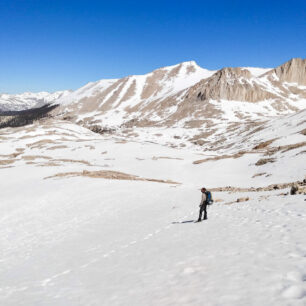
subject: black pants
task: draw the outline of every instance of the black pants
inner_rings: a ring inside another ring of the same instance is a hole
[[[202,218],[202,214],[204,210],[204,219],[202,220],[206,220],[207,218],[207,204],[205,203],[201,205],[200,208],[198,221],[200,221]]]

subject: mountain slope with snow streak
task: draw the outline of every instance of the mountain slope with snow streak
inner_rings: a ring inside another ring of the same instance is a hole
[[[57,100],[56,103],[61,104],[60,112],[76,118],[74,120],[82,120],[89,122],[99,120],[104,122],[109,125],[120,125],[130,115],[132,119],[141,107],[141,109],[153,104],[157,106],[162,101],[195,84],[199,81],[212,75],[215,71],[210,71],[199,67],[195,62],[191,61],[172,66],[161,68],[145,75],[135,75],[126,77],[122,79],[108,80],[104,80],[88,84],[67,96]]]
[[[122,135],[134,135],[135,139],[141,134],[145,133],[152,142],[157,134],[164,134],[164,130],[176,137],[184,140],[179,143],[180,147],[191,144],[199,145],[206,149],[207,138],[215,138],[215,142],[220,142],[219,131],[225,128],[228,133],[238,126],[245,126],[247,131],[250,126],[263,123],[273,117],[294,113],[305,108],[306,102],[306,91],[302,84],[305,76],[304,65],[305,60],[294,59],[273,70],[257,68],[226,68],[216,71],[208,71],[199,67],[193,62],[188,62],[173,66],[158,69],[144,76],[132,76],[117,80],[101,81],[92,83],[56,101],[60,106],[53,114],[61,118],[65,117],[74,122],[87,127],[97,125],[103,128],[111,128],[116,129],[116,133]],[[288,83],[298,77],[301,84]],[[175,146],[177,142],[173,139],[167,144]],[[274,71],[278,71],[278,78]]]
[[[69,113],[77,120],[83,120],[87,122],[100,121],[109,125],[119,125],[139,117],[143,118],[140,125],[169,124],[169,117],[173,119],[172,125],[189,116],[197,120],[204,120],[201,111],[206,108],[201,101],[221,100],[247,102],[261,102],[271,106],[271,110],[267,109],[268,115],[283,114],[301,109],[300,100],[305,100],[306,95],[302,85],[306,74],[304,67],[305,60],[294,59],[274,69],[248,68],[224,68],[218,71],[209,71],[201,68],[194,62],[187,62],[177,65],[158,69],[146,75],[140,76],[132,76],[117,80],[102,81],[89,84],[66,97],[61,98],[56,102],[62,105],[61,112]],[[301,79],[300,84],[287,83],[297,79]],[[278,81],[274,80],[275,71],[279,74]],[[245,116],[246,109],[240,115]],[[288,82],[283,84],[280,80]],[[292,78],[282,76],[291,76]]]

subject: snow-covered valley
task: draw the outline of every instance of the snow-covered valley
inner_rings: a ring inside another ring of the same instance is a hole
[[[194,161],[215,157],[213,153],[181,148],[173,148],[146,141],[131,141],[115,135],[99,135],[72,123],[47,119],[22,128],[1,129],[1,186],[2,194],[0,226],[1,230],[0,293],[1,305],[201,305],[306,305],[306,246],[304,237],[306,216],[304,195],[284,195],[290,188],[263,192],[213,192],[215,203],[208,209],[208,220],[201,223],[194,223],[198,216],[199,190],[203,185],[209,188],[222,186],[255,187],[300,180],[306,172],[302,146],[285,152],[277,152],[277,161],[259,166],[254,165],[264,152],[255,152],[236,158],[218,159],[194,164]],[[271,123],[281,131],[281,126],[285,125],[278,145],[300,142],[303,136],[297,132],[305,128],[304,116],[302,112],[294,117],[300,124],[290,129],[290,122],[284,118]],[[274,135],[269,125],[260,135],[266,139]],[[236,203],[236,198],[249,197],[249,201]],[[253,146],[256,142],[256,133],[250,141]],[[148,180],[138,180],[134,176]]]

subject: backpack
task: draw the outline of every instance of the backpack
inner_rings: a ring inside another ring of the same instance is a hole
[[[213,204],[214,201],[213,201],[211,192],[209,191],[207,191],[205,192],[206,196],[206,201],[207,205],[209,205]]]

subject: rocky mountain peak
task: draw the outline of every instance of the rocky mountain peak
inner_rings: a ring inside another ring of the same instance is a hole
[[[204,101],[213,100],[226,100],[251,102],[268,101],[266,100],[283,101],[294,96],[304,98],[306,93],[297,86],[283,86],[284,82],[293,83],[300,85],[306,85],[306,60],[299,58],[294,58],[284,64],[261,75],[256,75],[259,70],[255,74],[252,68],[224,68],[218,71],[208,78],[201,81],[187,91],[187,96],[195,99]]]
[[[273,77],[282,82],[296,83],[300,85],[306,85],[306,59],[298,58],[293,58],[285,63],[270,71],[265,75],[267,75],[273,78]]]
[[[201,81],[189,90],[188,96],[194,96],[198,99],[205,100],[218,100],[222,99],[227,100],[248,101],[253,102],[262,99],[262,96],[255,97],[254,94],[249,94],[254,91],[254,87],[251,81],[252,75],[250,71],[246,69],[238,68],[227,67],[220,70],[215,73],[210,77]]]

